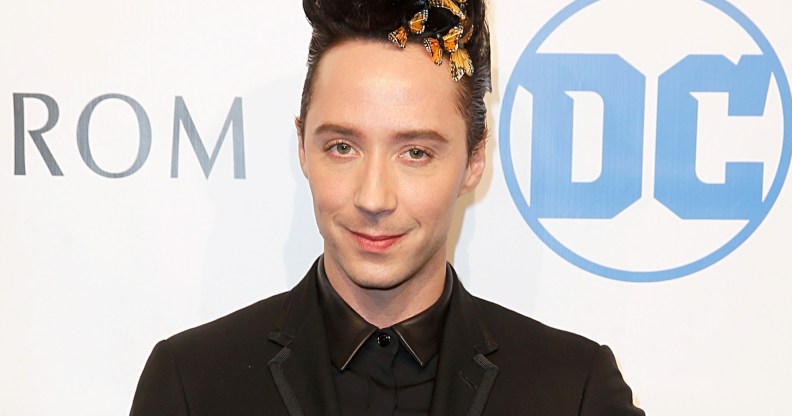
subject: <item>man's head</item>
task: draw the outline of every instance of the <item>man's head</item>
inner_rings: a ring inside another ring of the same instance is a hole
[[[315,72],[324,54],[335,45],[350,40],[368,40],[387,43],[389,33],[403,26],[408,26],[411,18],[423,10],[428,10],[428,18],[424,25],[424,32],[417,35],[408,32],[408,43],[422,45],[425,38],[434,35],[441,39],[454,25],[461,25],[460,19],[446,8],[437,6],[441,4],[459,5],[464,11],[464,48],[468,52],[474,71],[472,76],[463,76],[458,82],[457,109],[466,120],[467,128],[466,136],[469,153],[484,142],[487,136],[486,119],[485,93],[491,91],[491,73],[489,32],[485,16],[485,0],[308,0],[303,0],[303,8],[313,30],[309,46],[308,68],[303,90],[300,112],[300,121],[304,123],[312,100]],[[448,65],[450,54],[445,52],[444,65]],[[428,51],[426,59],[431,59]]]
[[[297,125],[300,136],[300,163],[312,191],[317,224],[324,239],[325,267],[332,284],[346,300],[360,293],[402,293],[426,308],[441,293],[445,267],[447,238],[457,198],[476,188],[484,168],[484,110],[469,112],[459,109],[474,106],[465,98],[479,93],[465,92],[483,79],[452,80],[447,60],[441,67],[434,64],[421,42],[408,42],[403,49],[387,41],[387,33],[394,28],[389,22],[382,30],[369,29],[365,36],[357,34],[331,40],[314,40],[301,118]],[[333,26],[333,33],[348,33],[323,20],[321,26]],[[348,11],[330,17],[332,22],[351,13],[363,12]],[[305,7],[326,7],[327,2],[311,2]],[[317,22],[316,9],[309,13],[312,22]],[[487,63],[475,70],[488,71]],[[470,123],[470,117],[482,119]],[[473,128],[476,139],[470,140]],[[394,18],[398,26],[402,18]]]

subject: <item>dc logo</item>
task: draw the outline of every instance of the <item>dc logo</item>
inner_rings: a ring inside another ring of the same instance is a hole
[[[782,65],[768,40],[749,18],[724,0],[581,0],[572,3],[551,19],[528,44],[507,83],[500,120],[500,149],[504,174],[513,200],[527,224],[552,250],[581,269],[612,279],[640,282],[663,281],[695,273],[723,259],[746,241],[768,215],[782,188],[792,154],[792,96]]]

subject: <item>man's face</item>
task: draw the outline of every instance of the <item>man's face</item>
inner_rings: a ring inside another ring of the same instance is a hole
[[[324,239],[325,266],[329,276],[344,279],[362,289],[391,289],[406,284],[418,284],[445,273],[447,236],[457,198],[477,186],[484,166],[484,151],[477,149],[469,159],[466,144],[466,122],[457,109],[458,101],[457,85],[450,77],[447,65],[437,68],[421,45],[410,45],[403,50],[391,44],[361,41],[349,41],[336,46],[324,54],[315,75],[311,103],[306,116],[300,154],[301,167],[310,185],[318,227]]]

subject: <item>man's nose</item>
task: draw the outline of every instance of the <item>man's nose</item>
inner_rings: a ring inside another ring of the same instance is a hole
[[[397,199],[395,191],[396,183],[392,170],[393,168],[385,158],[372,158],[365,159],[361,165],[361,169],[356,173],[358,176],[358,186],[355,195],[354,203],[357,208],[368,215],[377,216],[393,211],[396,207],[397,203]]]

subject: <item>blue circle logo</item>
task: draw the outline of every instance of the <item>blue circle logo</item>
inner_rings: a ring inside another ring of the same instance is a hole
[[[781,63],[768,40],[751,20],[728,2],[720,0],[658,2],[605,0],[582,0],[571,3],[544,25],[522,53],[506,87],[500,119],[500,150],[507,187],[522,217],[538,237],[556,253],[577,267],[604,277],[622,281],[651,282],[674,279],[700,271],[725,258],[749,238],[767,216],[782,190],[792,155],[792,95]]]

